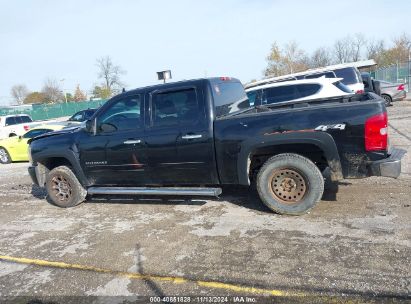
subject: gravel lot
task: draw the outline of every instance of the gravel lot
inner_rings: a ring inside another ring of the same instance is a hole
[[[400,179],[376,178],[340,181],[338,187],[327,190],[321,202],[308,214],[296,217],[275,215],[263,206],[254,192],[246,188],[231,187],[223,189],[222,198],[213,200],[111,199],[100,197],[72,209],[61,209],[48,204],[41,189],[33,188],[26,170],[27,162],[0,166],[0,256],[0,296],[26,296],[39,299],[49,296],[127,296],[127,298],[105,298],[110,302],[132,301],[130,296],[147,295],[236,295],[244,296],[290,295],[300,299],[314,295],[328,295],[320,300],[332,298],[345,301],[347,296],[367,297],[373,301],[399,300],[411,302],[411,123],[411,101],[396,102],[389,110],[391,144],[407,149],[408,153],[404,156],[402,173]],[[79,265],[48,264],[41,261],[62,262]],[[32,259],[9,261],[3,256]],[[132,273],[142,273],[147,276],[133,276]],[[100,269],[83,269],[87,265]]]

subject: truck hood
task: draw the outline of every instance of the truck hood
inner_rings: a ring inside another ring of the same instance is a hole
[[[56,131],[49,132],[35,137],[30,139],[28,142],[28,144],[36,140],[48,137],[57,136],[67,134],[74,133],[82,129],[82,127],[78,126],[73,126],[75,127],[71,127],[63,129]]]

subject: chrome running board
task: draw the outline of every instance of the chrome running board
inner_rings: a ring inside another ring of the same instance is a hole
[[[111,195],[115,194],[120,195],[163,195],[202,196],[219,196],[222,192],[222,188],[204,188],[182,187],[118,187],[91,187],[86,191],[91,195],[97,194],[106,195]]]

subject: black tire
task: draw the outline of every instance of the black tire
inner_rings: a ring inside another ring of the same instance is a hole
[[[18,135],[14,133],[10,133],[9,136],[10,137],[14,137]]]
[[[383,97],[385,101],[385,106],[387,107],[392,105],[392,99],[389,95],[385,94],[382,94],[381,97]]]
[[[87,192],[84,188],[80,183],[77,178],[69,167],[65,166],[60,166],[51,170],[48,175],[46,181],[46,188],[48,196],[49,201],[53,204],[60,207],[64,208],[73,207],[83,202],[86,198]]]
[[[380,81],[376,80],[372,80],[374,89],[374,91],[376,94],[381,96],[381,85]]]
[[[1,147],[0,148],[0,163],[3,164],[8,164],[12,162],[12,160],[8,152],[5,148]]]
[[[295,215],[300,215],[305,213],[313,207],[322,197],[324,190],[324,179],[318,167],[310,160],[298,154],[286,153],[274,156],[267,160],[259,171],[257,178],[257,190],[261,199],[266,206],[275,212],[282,214]]]

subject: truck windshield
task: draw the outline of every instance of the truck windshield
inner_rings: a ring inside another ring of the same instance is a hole
[[[212,91],[214,102],[215,110],[215,114],[217,118],[225,115],[234,113],[239,111],[250,107],[250,104],[246,94],[243,86],[239,81],[235,80],[229,80],[213,79],[211,81]]]

